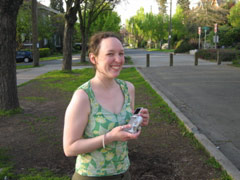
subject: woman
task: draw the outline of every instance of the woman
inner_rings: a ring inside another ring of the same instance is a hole
[[[121,40],[116,34],[109,32],[96,33],[90,40],[89,49],[89,59],[96,69],[95,76],[76,90],[66,111],[65,118],[63,143],[65,156],[77,156],[75,170],[72,180],[94,179],[98,180],[113,179],[131,179],[128,170],[130,164],[128,156],[127,141],[138,138],[140,131],[134,134],[123,131],[123,129],[131,127],[127,123],[132,115],[134,108],[134,101],[135,91],[132,83],[117,79],[124,63],[124,51]],[[142,126],[148,125],[149,117],[148,109],[142,109],[141,115],[143,119]]]

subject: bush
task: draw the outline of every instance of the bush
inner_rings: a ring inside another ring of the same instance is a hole
[[[50,55],[50,49],[48,48],[39,48],[39,53],[40,57],[46,57]]]
[[[225,49],[219,49],[219,56],[221,61],[232,61],[236,59],[237,59],[237,58],[240,54],[237,50]],[[196,52],[198,53],[198,57],[203,58],[201,59],[212,60],[216,60],[217,58],[217,49],[203,49]]]
[[[240,42],[238,42],[235,47],[237,50],[240,50]]]
[[[186,41],[182,40],[181,40],[177,42],[176,48],[174,52],[177,53],[183,53],[189,51],[190,47],[190,46]]]
[[[236,59],[238,60],[233,60],[232,64],[238,66],[240,66],[240,59]]]
[[[195,39],[192,39],[188,40],[182,40],[178,41],[178,42],[174,51],[176,53],[182,53],[189,52],[189,50],[196,49],[198,48],[198,44],[196,40]]]

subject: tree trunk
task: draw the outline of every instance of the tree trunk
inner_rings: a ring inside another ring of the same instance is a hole
[[[63,59],[62,70],[66,70],[71,71],[72,69],[72,38],[74,27],[75,26],[73,26],[65,20],[64,36],[63,45]]]
[[[19,8],[23,1],[24,0],[1,0],[0,3],[0,59],[0,110],[11,110],[19,108],[19,103],[17,91],[16,68],[16,21]]]
[[[64,31],[63,50],[63,59],[62,70],[72,71],[72,38],[74,29],[74,25],[77,20],[77,15],[76,17],[77,12],[80,7],[80,3],[83,1],[77,0],[74,1],[70,0],[65,0],[67,7],[65,15],[65,26]]]
[[[38,43],[38,26],[37,9],[37,2],[36,0],[32,0],[32,36],[33,52],[33,65],[34,67],[39,66],[39,53],[37,45]]]
[[[82,45],[81,56],[81,60],[79,60],[83,63],[86,62],[87,47],[88,37],[87,32],[84,30],[81,31],[82,33],[81,32],[82,36]]]

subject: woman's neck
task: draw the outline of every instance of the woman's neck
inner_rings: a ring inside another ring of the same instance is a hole
[[[110,90],[109,89],[114,87],[116,84],[115,79],[102,77],[102,76],[95,75],[93,79],[92,77],[92,84],[93,82],[95,86],[105,89],[106,89]]]

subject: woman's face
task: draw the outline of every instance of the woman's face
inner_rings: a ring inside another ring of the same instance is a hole
[[[101,74],[108,78],[115,78],[119,75],[121,70],[124,63],[124,51],[123,47],[121,43],[118,39],[113,37],[109,37],[101,40],[98,56],[96,56],[92,54],[90,55],[91,61],[95,64],[96,68],[96,72]]]

